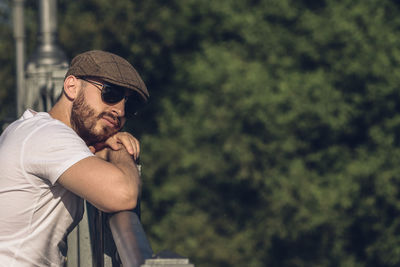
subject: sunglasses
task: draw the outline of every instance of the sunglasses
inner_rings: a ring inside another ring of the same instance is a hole
[[[105,83],[101,83],[90,80],[81,77],[77,78],[92,84],[101,91],[101,97],[103,101],[108,104],[114,104],[119,102],[123,99],[125,99],[125,114],[127,117],[132,116],[137,114],[138,110],[142,108],[143,102],[138,94],[128,89],[133,94],[129,95],[126,95],[127,88],[121,86],[113,85]]]

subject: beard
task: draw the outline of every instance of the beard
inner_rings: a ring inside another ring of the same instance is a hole
[[[119,118],[113,114],[108,112],[103,112],[96,116],[96,111],[86,103],[85,98],[83,91],[80,91],[76,99],[72,105],[71,118],[70,120],[72,128],[76,131],[79,136],[84,140],[87,145],[92,145],[105,142],[108,138],[117,132],[120,127],[121,123]],[[116,129],[104,126],[99,130],[95,129],[98,121],[105,116],[109,116],[119,123]]]

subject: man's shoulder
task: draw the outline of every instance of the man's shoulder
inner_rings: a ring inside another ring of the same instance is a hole
[[[40,135],[55,134],[62,132],[76,136],[76,133],[72,129],[60,121],[51,117],[48,113],[44,112],[37,112],[32,115],[28,116],[23,116],[20,120],[16,122],[17,124],[15,128],[16,131],[21,131],[29,134],[29,133],[33,134],[35,133]]]
[[[21,144],[23,147],[28,144],[32,145],[38,148],[37,146],[55,146],[70,143],[74,143],[83,146],[85,145],[83,140],[78,136],[74,130],[60,121],[53,118],[47,113],[43,112],[39,112],[35,114],[26,116],[24,115],[20,119],[9,125],[0,138],[0,143],[16,144]]]

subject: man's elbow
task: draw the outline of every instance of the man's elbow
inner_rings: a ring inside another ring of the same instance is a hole
[[[137,192],[134,191],[122,190],[114,196],[110,202],[106,205],[104,207],[100,208],[102,211],[110,213],[115,212],[127,210],[131,210],[135,208],[137,204],[137,199],[138,197]]]
[[[132,190],[131,192],[126,192],[121,194],[119,201],[119,204],[116,211],[129,210],[131,210],[135,208],[137,204],[138,195],[137,192]]]

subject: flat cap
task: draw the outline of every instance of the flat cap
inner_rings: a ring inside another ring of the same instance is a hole
[[[133,90],[139,94],[144,102],[148,101],[149,94],[146,86],[136,69],[126,60],[119,56],[112,53],[99,50],[91,50],[78,55],[72,59],[69,69],[66,76],[73,75],[79,77],[94,77],[99,78],[105,82],[127,88]]]

